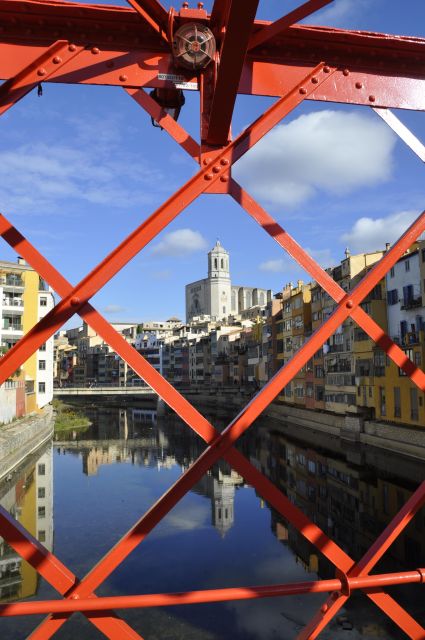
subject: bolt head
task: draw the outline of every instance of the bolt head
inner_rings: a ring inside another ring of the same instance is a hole
[[[203,164],[206,165],[210,164],[211,160],[211,159],[207,157],[208,158],[204,158],[203,160]]]
[[[324,73],[329,73],[330,71],[330,67],[326,65],[323,69]]]
[[[350,309],[354,307],[354,304],[352,300],[348,300],[346,303],[346,308]]]
[[[47,72],[44,68],[40,68],[39,70],[38,68],[37,75],[40,76],[44,76],[48,73]]]
[[[327,612],[329,607],[328,606],[325,602],[321,607],[320,609],[323,614]]]
[[[92,47],[91,52],[92,54],[96,55],[100,53],[100,51],[98,47]]]
[[[62,58],[59,56],[55,56],[52,61],[55,64],[60,64],[62,62]]]
[[[229,177],[226,175],[224,175],[220,177],[220,181],[223,183],[225,183],[229,181]]]
[[[213,166],[212,171],[215,173],[219,173],[220,171],[220,167],[218,165],[214,165],[216,166]]]
[[[71,52],[75,52],[77,48],[75,44],[70,44],[68,48],[69,51]]]
[[[229,160],[227,158],[223,158],[220,160],[220,164],[223,166],[225,166],[229,165]]]
[[[74,306],[78,306],[80,303],[80,298],[77,296],[73,296],[70,301],[71,305]]]
[[[127,79],[127,75],[123,74],[119,76],[119,80],[122,82],[125,82]]]
[[[212,180],[213,178],[213,174],[209,173],[207,173],[206,175],[205,173],[204,179],[208,181]]]
[[[311,80],[312,83],[314,84],[318,84],[318,79],[315,75]]]
[[[363,88],[363,83],[361,82],[356,82],[355,85],[356,88],[359,89]]]
[[[303,87],[299,89],[299,93],[302,95],[306,95],[307,94],[307,90]]]
[[[370,95],[369,97],[369,101],[371,102],[375,102],[376,99],[374,95]]]

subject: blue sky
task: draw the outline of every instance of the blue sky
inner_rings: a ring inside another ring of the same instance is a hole
[[[119,88],[70,86],[46,84],[41,99],[33,92],[1,118],[0,167],[0,209],[73,283],[77,282],[196,171],[196,165],[165,133],[153,128],[147,115]],[[234,175],[284,227],[326,267],[340,260],[347,244],[353,252],[378,249],[395,240],[402,228],[424,207],[425,193],[422,164],[371,109],[308,102],[296,110],[235,167]],[[136,321],[167,318],[174,315],[184,318],[184,284],[206,276],[206,254],[218,238],[230,253],[232,282],[280,290],[286,282],[305,276],[283,252],[228,196],[202,196],[94,297],[93,304],[112,321]],[[316,14],[308,23],[425,37],[425,3],[421,0],[339,0]],[[233,125],[235,135],[272,102],[265,98],[238,97]],[[186,103],[180,117],[181,124],[198,137],[198,93],[186,91]],[[262,0],[257,17],[273,20],[302,2],[298,1]],[[398,110],[397,114],[425,143],[425,114]],[[3,243],[0,258],[15,260],[15,254]],[[80,324],[77,316],[67,326]]]

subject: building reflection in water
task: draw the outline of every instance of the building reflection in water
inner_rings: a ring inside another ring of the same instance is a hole
[[[0,504],[21,524],[51,552],[53,547],[53,451],[51,443],[38,458],[33,458],[0,483]],[[14,551],[4,539],[0,537],[0,603],[30,597],[37,593],[39,577],[36,571]]]
[[[354,558],[360,558],[369,548],[379,534],[409,498],[423,478],[424,464],[418,460],[404,458],[371,448],[363,450],[346,450],[336,441],[326,443],[332,451],[323,449],[323,439],[309,446],[296,441],[292,436],[270,427],[270,421],[260,421],[254,429],[247,432],[242,439],[241,448],[254,466],[260,470],[287,495],[289,499]],[[204,450],[205,444],[172,413],[158,416],[154,409],[97,409],[88,414],[93,422],[90,432],[78,436],[85,439],[60,444],[62,448],[81,456],[84,474],[95,475],[101,465],[123,463],[169,469],[177,465],[184,471]],[[244,486],[243,478],[223,461],[219,461],[192,490],[211,500],[211,521],[222,537],[233,526],[235,490]],[[402,536],[394,542],[386,556],[386,567],[410,568],[422,565],[425,560],[424,514],[420,511]],[[298,560],[308,571],[317,572],[324,577],[333,576],[333,570],[312,545],[271,508],[271,527],[277,538],[292,549]],[[215,425],[221,421],[215,415],[212,421]]]

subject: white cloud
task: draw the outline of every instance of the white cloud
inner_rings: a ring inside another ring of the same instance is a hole
[[[419,215],[419,211],[403,211],[380,218],[363,217],[357,220],[349,232],[342,235],[341,240],[348,245],[351,251],[358,252],[366,252],[384,249],[387,242],[394,243],[414,220]]]
[[[153,247],[152,253],[160,256],[179,257],[207,249],[207,242],[201,234],[200,232],[185,228],[165,234],[160,242]]]
[[[295,206],[305,202],[320,191],[341,196],[365,187],[370,187],[389,180],[392,170],[392,154],[396,138],[385,124],[364,114],[324,110],[299,117],[288,124],[279,125],[254,147],[235,167],[235,176],[260,199],[273,205]]]
[[[119,305],[113,304],[109,304],[104,307],[103,310],[104,313],[114,314],[126,312],[124,311],[128,310],[124,307]]]

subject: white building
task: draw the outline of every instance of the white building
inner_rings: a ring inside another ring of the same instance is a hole
[[[399,259],[386,275],[388,330],[390,337],[396,342],[405,347],[417,343],[419,339],[419,332],[425,328],[425,313],[422,304],[420,257],[418,248],[413,248]]]
[[[208,277],[186,285],[186,321],[190,322],[194,317],[203,316],[209,316],[213,319],[224,319],[231,315],[238,315],[243,311],[257,305],[263,307],[271,298],[271,290],[235,285],[231,284],[229,254],[218,241],[208,255]]]

